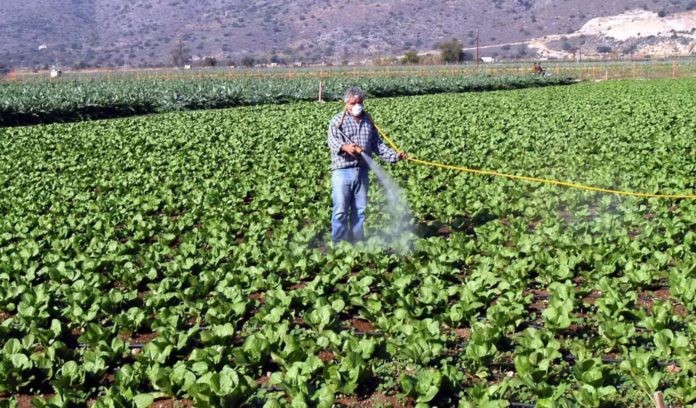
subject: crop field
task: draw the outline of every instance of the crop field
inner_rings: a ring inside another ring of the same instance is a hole
[[[318,79],[353,78],[434,77],[470,77],[478,75],[501,76],[505,77],[526,75],[531,72],[534,59],[477,64],[471,61],[460,64],[433,65],[429,64],[404,65],[385,62],[380,65],[332,66],[287,66],[259,68],[227,67],[223,66],[194,68],[190,70],[182,70],[174,68],[120,69],[102,69],[71,71],[64,71],[61,80],[69,81],[90,79],[104,81],[131,79],[141,80],[146,79],[174,80],[181,79],[241,79],[245,78]],[[666,57],[650,60],[630,59],[629,55],[617,60],[607,59],[603,60],[585,59],[581,61],[557,60],[540,61],[544,68],[550,73],[556,76],[596,80],[608,78],[615,79],[640,79],[683,78],[696,76],[696,57]],[[8,82],[20,83],[47,82],[48,72],[20,72],[11,72],[7,78]]]
[[[0,127],[123,117],[155,113],[203,109],[214,109],[264,104],[280,104],[292,102],[317,100],[321,81],[323,100],[338,101],[346,87],[357,84],[371,96],[388,97],[462,92],[504,90],[571,84],[578,80],[598,81],[614,79],[691,79],[696,77],[696,60],[689,58],[675,60],[631,61],[544,61],[543,65],[550,76],[541,78],[531,74],[531,61],[488,64],[365,66],[347,67],[287,67],[262,69],[202,68],[191,70],[166,69],[70,71],[60,78],[48,79],[48,73],[13,73],[6,78],[0,77]]]
[[[405,161],[386,168],[405,192],[413,213],[413,229],[391,243],[380,236],[391,224],[384,193],[374,179],[371,185],[367,241],[355,246],[330,244],[331,189],[326,127],[341,103],[300,102],[99,121],[0,129],[0,406],[13,406],[33,399],[36,406],[173,406],[328,407],[334,406],[543,407],[653,406],[652,393],[662,390],[669,405],[686,408],[696,402],[696,200],[625,197],[428,167]],[[451,164],[637,192],[693,195],[696,190],[696,79],[613,82],[504,91],[367,99],[366,107],[380,127],[413,157]]]
[[[371,95],[381,97],[415,95],[454,92],[483,91],[569,84],[573,82],[571,78],[559,76],[544,78],[527,74],[499,76],[453,74],[445,76],[431,75],[419,76],[417,71],[405,72],[405,75],[380,77],[371,72],[356,72],[355,75],[333,76],[329,78],[293,76],[245,76],[226,77],[222,75],[190,76],[170,78],[163,76],[141,77],[137,74],[119,76],[113,79],[78,77],[48,81],[44,80],[10,83],[0,83],[0,126],[11,126],[110,118],[177,111],[220,108],[264,104],[279,104],[291,102],[317,100],[321,81],[323,100],[339,100],[347,86],[358,84]]]

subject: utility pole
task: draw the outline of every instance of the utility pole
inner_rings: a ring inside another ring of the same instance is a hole
[[[479,30],[477,27],[476,34],[476,66],[478,72],[479,66],[480,54],[479,35]]]
[[[179,38],[179,68],[182,69],[183,69],[183,46],[181,38]]]

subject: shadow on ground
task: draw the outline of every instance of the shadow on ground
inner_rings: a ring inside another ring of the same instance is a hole
[[[440,237],[448,237],[453,233],[458,232],[462,232],[468,235],[475,235],[475,229],[499,217],[487,212],[483,212],[473,216],[465,214],[456,215],[448,222],[443,222],[433,218],[426,217],[416,223],[415,228],[415,234],[421,238]]]

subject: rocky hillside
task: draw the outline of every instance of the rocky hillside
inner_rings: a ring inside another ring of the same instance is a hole
[[[437,44],[446,39],[457,38],[467,47],[474,47],[477,30],[483,54],[503,58],[533,57],[540,53],[549,57],[570,57],[575,49],[584,47],[586,52],[610,52],[637,51],[662,41],[663,34],[644,34],[627,38],[607,37],[600,27],[587,25],[592,19],[612,17],[633,10],[650,11],[655,18],[667,19],[696,7],[696,1],[676,0],[627,0],[608,2],[604,0],[430,0],[262,0],[256,1],[218,0],[3,0],[0,4],[0,34],[4,42],[0,50],[0,64],[15,66],[59,65],[71,67],[76,65],[123,66],[153,66],[172,63],[173,57],[183,53],[186,58],[198,59],[211,55],[221,62],[240,62],[243,58],[259,60],[316,61],[372,60],[378,57],[398,55],[412,49],[422,52],[435,49]],[[679,31],[667,32],[665,40],[683,43],[686,51],[689,47],[691,26]]]

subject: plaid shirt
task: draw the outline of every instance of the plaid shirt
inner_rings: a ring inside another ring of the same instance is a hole
[[[386,145],[380,137],[369,116],[363,112],[362,119],[358,122],[351,115],[344,111],[335,115],[329,124],[328,133],[328,144],[331,154],[331,170],[346,168],[357,167],[366,167],[367,165],[363,159],[359,156],[353,157],[344,152],[340,151],[341,146],[345,144],[354,143],[363,148],[366,154],[370,156],[375,153],[386,162],[393,163],[398,161],[397,153]],[[339,126],[343,133],[350,140],[347,140],[340,135]]]

